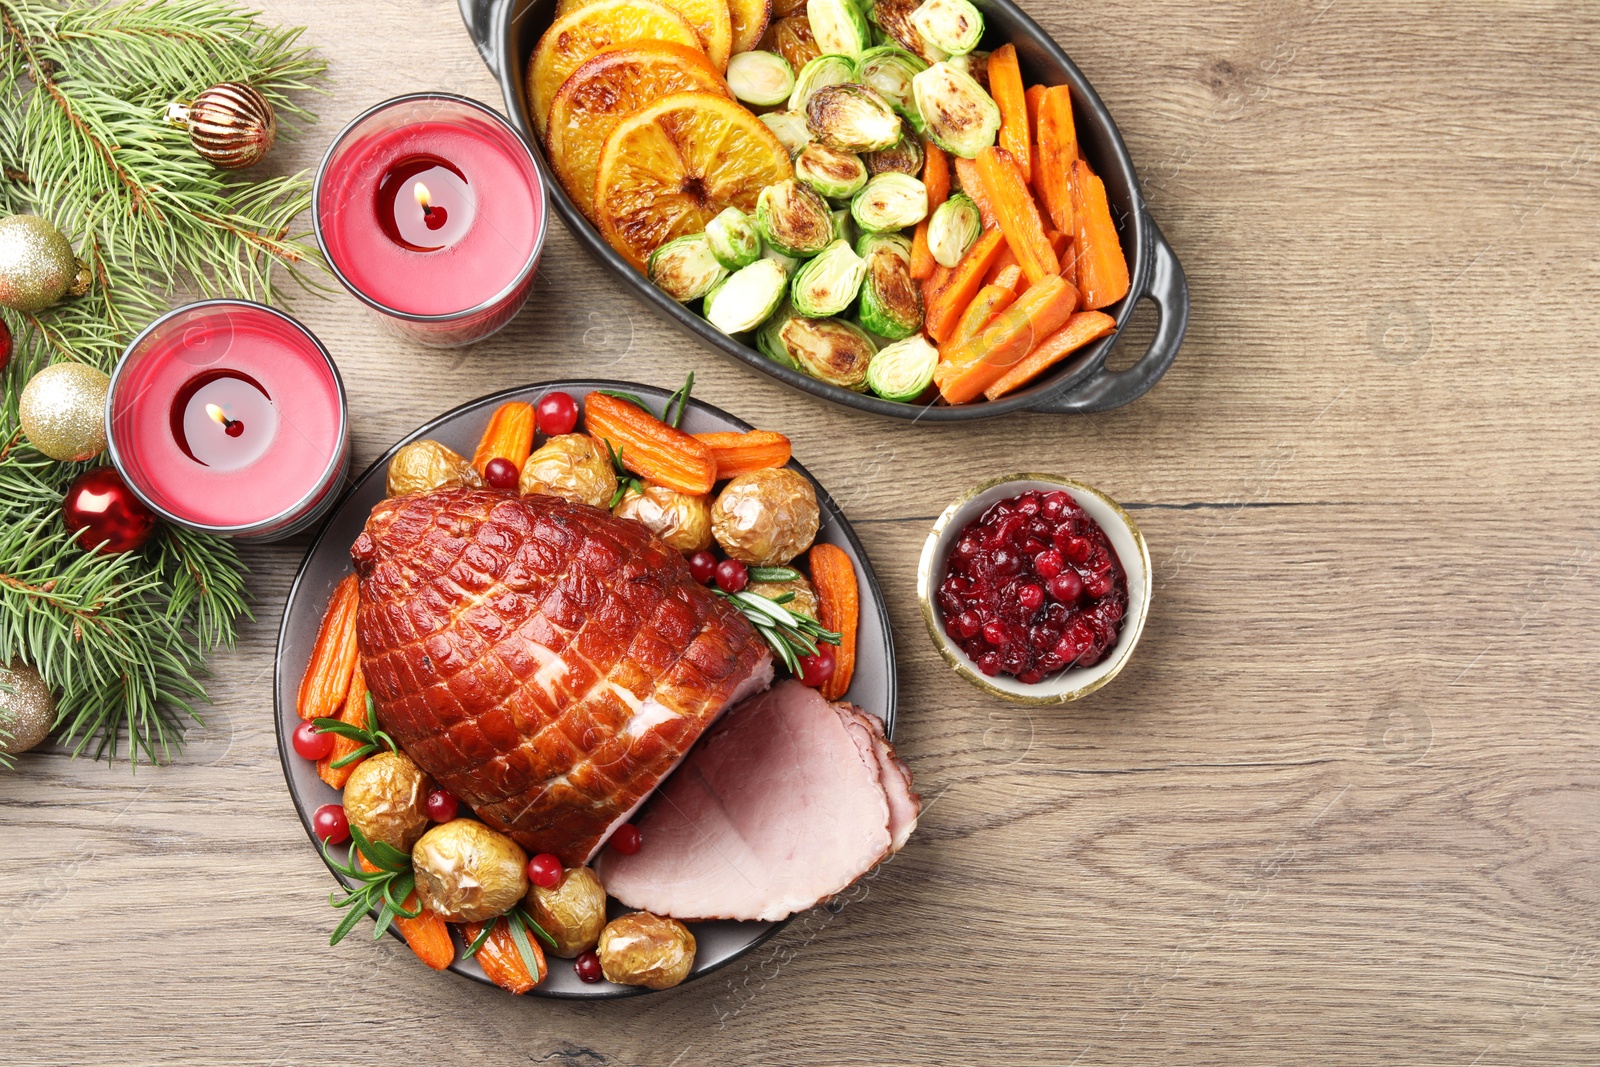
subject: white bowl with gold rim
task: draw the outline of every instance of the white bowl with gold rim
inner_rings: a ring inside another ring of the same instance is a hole
[[[1032,704],[1060,704],[1083,697],[1109,683],[1131,658],[1147,619],[1152,593],[1152,567],[1146,542],[1133,519],[1110,497],[1089,485],[1057,476],[1032,472],[1008,475],[979,484],[952,503],[937,520],[924,545],[919,564],[917,589],[924,620],[934,644],[955,672],[982,691],[1010,702]],[[966,527],[996,503],[1032,491],[1064,490],[1102,528],[1116,553],[1126,577],[1129,598],[1116,643],[1102,661],[1085,668],[1069,668],[1035,683],[1024,683],[1007,674],[985,675],[946,632],[933,596],[946,574],[948,553]]]

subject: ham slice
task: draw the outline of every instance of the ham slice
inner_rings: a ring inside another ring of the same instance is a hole
[[[857,708],[831,705],[814,690],[790,680],[727,711],[659,791],[638,821],[646,846],[633,856],[605,850],[596,866],[609,893],[628,907],[683,920],[727,919],[776,921],[813,906],[844,890],[899,847],[915,826],[920,802],[878,719]]]

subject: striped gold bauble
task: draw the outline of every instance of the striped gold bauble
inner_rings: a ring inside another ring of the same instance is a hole
[[[277,130],[275,112],[270,102],[258,91],[246,84],[225,82],[206,90],[190,103],[176,102],[168,106],[167,121],[187,129],[194,148],[201,156],[222,169],[243,169],[254,165],[264,158],[274,143]]]

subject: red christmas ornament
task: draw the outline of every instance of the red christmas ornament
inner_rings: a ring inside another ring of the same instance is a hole
[[[63,520],[69,531],[84,530],[77,541],[81,547],[116,554],[134,550],[145,544],[156,529],[157,518],[131,491],[114,467],[104,466],[84,472],[70,485],[63,500]]]

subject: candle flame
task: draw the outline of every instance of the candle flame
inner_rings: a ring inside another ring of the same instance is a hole
[[[208,416],[220,425],[226,427],[230,421],[221,407],[213,403],[208,403],[205,410]]]
[[[431,205],[431,199],[429,191],[425,185],[420,182],[416,182],[413,189],[415,200],[425,213],[429,212]]]

